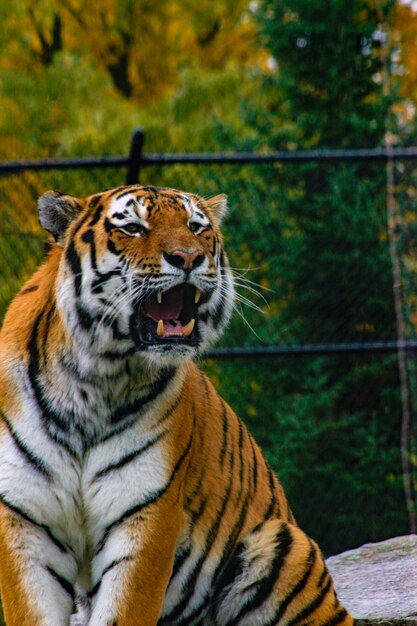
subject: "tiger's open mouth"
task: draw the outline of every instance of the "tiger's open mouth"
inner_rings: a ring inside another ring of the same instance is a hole
[[[184,283],[163,292],[157,292],[144,301],[140,303],[135,312],[132,319],[133,326],[132,330],[136,341],[140,346],[145,346],[165,344],[179,344],[195,345],[199,344],[198,312],[199,306],[208,300],[208,295],[203,293],[193,285]]]

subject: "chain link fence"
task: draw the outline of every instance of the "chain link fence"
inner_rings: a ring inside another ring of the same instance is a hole
[[[280,477],[300,525],[318,541],[326,554],[409,532],[412,503],[404,500],[404,451],[412,486],[415,482],[416,458],[414,447],[415,419],[407,428],[407,451],[401,448],[402,406],[397,363],[398,331],[392,293],[392,263],[388,242],[385,185],[386,154],[382,150],[258,155],[152,155],[142,153],[143,135],[136,133],[133,138],[129,157],[69,164],[55,168],[53,164],[0,165],[0,209],[2,217],[0,236],[0,311],[2,315],[14,294],[42,260],[45,235],[37,223],[36,198],[50,188],[82,197],[127,181],[174,187],[207,196],[222,192],[229,195],[230,211],[224,225],[225,240],[241,296],[234,318],[219,346],[202,363],[220,391],[253,432]],[[413,419],[417,409],[415,360],[417,313],[417,252],[414,244],[417,231],[416,190],[416,150],[410,148],[395,155],[397,216],[394,228],[402,275],[402,289],[410,411]]]

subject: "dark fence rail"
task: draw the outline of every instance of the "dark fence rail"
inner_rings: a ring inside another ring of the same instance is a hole
[[[409,341],[400,342],[396,341],[380,342],[346,343],[328,343],[284,345],[252,347],[243,348],[239,347],[229,348],[218,348],[207,352],[207,358],[220,358],[269,357],[296,356],[302,356],[311,355],[320,356],[336,354],[349,354],[395,352],[401,349],[411,351],[417,350],[417,341]]]
[[[142,129],[136,129],[132,135],[129,156],[110,156],[33,160],[22,160],[7,162],[0,162],[0,176],[11,175],[30,170],[51,170],[126,167],[126,185],[134,184],[139,181],[141,168],[149,166],[166,166],[176,164],[210,165],[241,164],[256,164],[280,162],[303,163],[312,162],[369,161],[385,162],[389,159],[396,160],[417,159],[417,147],[360,149],[338,149],[279,151],[260,153],[243,152],[233,153],[177,153],[167,154],[161,153],[147,154],[143,151],[145,135]],[[218,348],[208,352],[207,357],[216,359],[263,357],[277,357],[366,353],[375,355],[384,352],[397,352],[401,350],[416,351],[417,341],[386,341],[384,342],[337,343],[300,344],[250,347]]]
[[[8,175],[18,173],[29,170],[73,169],[119,167],[127,166],[131,163],[129,157],[114,156],[102,157],[84,157],[61,159],[24,160],[5,162],[0,162],[0,175]]]
[[[126,157],[122,156],[81,157],[75,158],[57,159],[0,161],[0,175],[8,175],[27,170],[38,170],[92,168],[127,167],[126,184],[134,184],[139,179],[134,174],[143,167],[182,164],[220,165],[225,164],[257,164],[289,161],[293,163],[353,161],[377,161],[417,159],[417,147],[387,149],[382,148],[368,149],[326,150],[309,150],[277,151],[261,153],[244,152],[234,153],[177,153],[167,154],[163,153],[147,154],[142,152],[144,140],[144,134],[133,135],[130,155]]]

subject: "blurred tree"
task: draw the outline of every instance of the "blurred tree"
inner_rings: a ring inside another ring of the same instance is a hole
[[[259,16],[262,22],[265,40],[278,64],[278,82],[281,90],[285,90],[285,103],[289,116],[296,118],[299,129],[298,143],[304,147],[320,143],[320,147],[339,147],[374,146],[382,141],[388,104],[381,95],[381,66],[379,50],[382,33],[379,28],[379,17],[375,2],[364,0],[338,0],[314,3],[303,0],[265,0],[259,6]],[[388,17],[395,0],[380,0],[381,13]]]
[[[231,62],[253,65],[257,60],[262,64],[266,60],[256,41],[256,26],[249,13],[247,0],[228,1],[218,0],[203,0],[197,4],[189,1],[163,0],[156,4],[148,0],[102,0],[93,3],[86,0],[20,0],[19,3],[2,4],[0,15],[6,27],[0,47],[3,54],[0,66],[12,68],[32,67],[33,72],[53,62],[55,55],[62,50],[87,52],[109,76],[115,89],[126,98],[132,98],[145,105],[171,93],[178,82],[180,68],[185,64],[199,66],[202,70],[223,68]]]
[[[284,468],[283,478],[299,520],[328,552],[396,534],[407,530],[402,490],[399,440],[400,407],[395,357],[379,359],[377,368],[372,358],[318,358],[297,362],[297,376],[294,380],[293,363],[281,364],[278,383],[271,378],[278,399],[273,415],[277,430],[268,422],[267,439],[273,465]],[[392,300],[391,267],[387,244],[385,205],[385,169],[377,164],[278,166],[270,178],[270,194],[279,197],[279,218],[276,222],[273,248],[264,247],[265,258],[274,259],[271,286],[278,286],[280,313],[276,319],[294,342],[395,340],[395,320]],[[279,113],[269,139],[272,148],[350,147],[374,147],[383,144],[387,114],[396,96],[384,98],[381,88],[380,43],[384,35],[380,27],[380,16],[389,22],[394,1],[380,2],[379,12],[368,0],[337,0],[317,4],[306,0],[263,0],[256,8],[266,44],[277,63],[277,72],[267,80],[268,89],[277,96],[270,104],[271,117]],[[342,530],[335,543],[324,520],[329,519]],[[396,512],[387,523],[385,502],[390,501]],[[283,114],[289,121],[282,127]],[[304,381],[301,393],[298,380]]]

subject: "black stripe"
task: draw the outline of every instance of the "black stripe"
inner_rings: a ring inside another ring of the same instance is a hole
[[[116,276],[124,280],[120,272],[120,269],[112,270],[108,272],[104,273],[99,272],[96,266],[94,266],[95,273],[97,277],[92,281],[91,286],[91,293],[102,293],[102,286],[111,279]],[[108,304],[113,304],[112,300],[108,300]]]
[[[81,295],[81,265],[80,258],[76,250],[74,240],[75,236],[90,216],[88,211],[80,220],[76,225],[71,235],[71,240],[66,251],[65,257],[69,265],[74,276],[74,284],[75,292],[78,297]]]
[[[118,250],[114,242],[110,239],[108,239],[107,242],[107,248],[111,254],[112,254],[116,256],[121,256],[121,250]],[[107,229],[106,227],[107,232],[109,232]]]
[[[94,230],[90,228],[88,230],[84,231],[84,232],[81,237],[82,241],[88,244],[90,244],[94,242]]]
[[[253,482],[253,492],[255,493],[257,489],[258,475],[258,463],[256,453],[255,445],[253,439],[253,438],[249,432],[249,439],[251,447],[252,453],[252,460]]]
[[[215,259],[217,246],[217,238],[214,234],[213,239],[213,245],[211,253],[212,253],[213,259]]]
[[[208,380],[204,373],[200,371],[200,379],[203,389],[204,387],[205,401],[203,404],[204,410],[205,408],[207,412],[201,420],[201,409],[199,412],[200,417],[199,422],[200,427],[199,430],[200,440],[199,444],[202,450],[206,449],[205,448],[205,443],[206,437],[207,425],[214,421],[213,414],[213,407],[210,396],[210,390],[208,384]],[[192,405],[193,417],[195,420],[195,402],[193,401]]]
[[[223,295],[220,301],[216,306],[214,311],[211,317],[217,326],[222,320],[224,316],[224,311],[226,299]],[[220,272],[221,274],[220,283],[220,287],[225,287],[227,282],[225,279],[226,271],[224,264],[224,255],[223,250],[220,257],[220,262],[221,268]]]
[[[96,207],[101,200],[102,199],[102,195],[103,194],[99,193],[90,199],[89,204],[88,206],[92,209]],[[92,219],[89,223],[89,225],[93,225],[99,220],[97,219],[96,218],[96,214],[95,214]],[[104,208],[101,205],[100,209]]]
[[[90,212],[87,210],[79,219],[78,224],[77,222],[71,234],[72,239],[74,239],[76,235],[81,228],[87,221],[90,216]]]
[[[92,268],[96,273],[97,269],[97,265],[96,250],[94,234],[94,230],[90,228],[83,233],[81,238],[85,243],[89,244],[90,248],[90,261]]]
[[[348,614],[347,612],[343,607],[339,609],[339,610],[333,617],[322,625],[323,626],[336,626],[344,621]]]
[[[67,580],[56,573],[53,569],[48,566],[44,567],[50,574],[59,584],[62,588],[71,598],[74,603],[75,597],[75,591],[73,585]]]
[[[213,578],[213,582],[217,580],[224,568],[227,561],[229,560],[231,552],[235,545],[238,537],[245,523],[249,507],[251,496],[250,492],[247,493],[244,501],[237,521],[231,530],[226,544],[223,548],[223,557],[216,568]]]
[[[105,321],[107,327],[111,328],[113,334],[113,338],[117,340],[131,340],[131,336],[128,331],[128,333],[123,333],[119,328],[119,323],[117,318],[114,318],[112,322],[108,325]]]
[[[119,186],[115,188],[109,188],[106,190],[110,192],[107,195],[107,199],[108,199],[119,193],[122,190],[124,190],[128,188],[130,189],[132,187],[130,186],[122,185],[124,186]]]
[[[161,417],[156,424],[157,428],[159,426],[169,418],[176,409],[180,403],[182,399],[182,397],[181,393],[180,393],[175,401],[165,412]]]
[[[109,233],[113,230],[117,228],[110,220],[106,217],[104,221],[104,228],[107,233]]]
[[[119,200],[127,195],[131,194],[132,193],[137,190],[133,187],[129,186],[130,187],[125,188],[125,190],[121,193],[116,196],[116,200]],[[114,193],[110,194],[113,195],[113,194]]]
[[[90,598],[90,599],[94,597],[98,591],[101,585],[101,578],[88,593],[88,598]]]
[[[256,591],[253,597],[245,602],[233,619],[228,621],[224,626],[236,626],[239,622],[242,616],[260,607],[270,596],[279,577],[279,574],[285,562],[286,557],[290,551],[293,541],[287,525],[285,525],[276,535],[275,555],[270,566],[268,574],[256,581]],[[262,532],[262,524],[261,528],[260,532]]]
[[[0,493],[0,501],[12,511],[18,515],[26,521],[39,528],[43,530],[51,540],[58,548],[62,552],[73,556],[73,552],[69,546],[66,546],[62,543],[55,537],[47,526],[38,522],[31,517],[22,509],[12,504],[4,495]]]
[[[213,322],[215,327],[219,325],[223,318],[224,309],[225,305],[225,299],[222,295],[220,301],[217,305],[216,305],[214,310],[212,314],[211,313],[211,318]]]
[[[87,331],[91,329],[95,321],[95,317],[93,317],[83,304],[79,301],[77,301],[75,309],[76,309],[77,314],[79,322],[82,328]]]
[[[164,391],[168,384],[172,379],[176,371],[174,367],[163,369],[158,379],[150,385],[149,391],[143,396],[136,400],[116,410],[111,417],[112,424],[116,424],[130,415],[140,412],[147,404],[155,399]]]
[[[323,586],[324,581],[329,574],[329,572],[325,563],[323,561],[323,570],[319,579],[317,585],[319,588]]]
[[[66,259],[69,265],[74,278],[74,287],[76,296],[80,298],[81,292],[82,279],[81,274],[81,263],[80,258],[76,250],[74,241],[72,240],[69,245],[66,251]]]
[[[224,466],[225,455],[227,447],[228,435],[228,430],[229,426],[228,421],[227,408],[226,404],[223,399],[221,399],[222,407],[223,436],[221,448],[220,453],[220,463],[222,470]]]
[[[229,554],[229,559],[220,576],[216,582],[216,591],[214,595],[215,603],[218,607],[224,599],[224,595],[222,592],[228,588],[242,573],[244,568],[244,555],[246,551],[246,547],[243,542],[239,542],[231,556]]]
[[[93,443],[97,446],[119,435],[123,432],[134,426],[136,423],[137,416],[133,416],[128,420],[114,428],[107,434]]]
[[[50,419],[52,421],[60,428],[64,430],[68,428],[68,425],[56,414],[50,409],[44,395],[39,383],[38,378],[39,373],[40,357],[38,345],[39,327],[42,319],[45,314],[44,309],[38,316],[34,323],[28,345],[29,354],[30,358],[28,366],[28,373],[30,382],[38,405],[42,412],[43,416],[46,420]],[[47,331],[45,333],[44,345],[46,343]]]
[[[299,595],[306,585],[311,575],[312,570],[316,562],[317,556],[317,550],[309,539],[310,547],[309,555],[306,560],[307,566],[303,576],[288,594],[280,603],[277,611],[271,620],[263,626],[275,626],[282,618],[292,600]]]
[[[191,448],[193,437],[193,433],[192,431],[186,447],[176,463],[169,479],[165,485],[160,489],[154,492],[145,500],[133,506],[126,511],[117,519],[108,525],[101,540],[97,545],[95,556],[99,553],[104,546],[108,536],[113,529],[124,522],[128,518],[154,503],[158,501],[169,488],[185,459],[188,455]]]
[[[322,603],[324,599],[328,593],[331,587],[332,583],[330,578],[325,586],[312,602],[311,602],[296,615],[292,619],[287,622],[286,626],[294,626],[300,623],[304,619],[313,613]]]
[[[19,296],[25,295],[36,291],[40,288],[39,287],[38,285],[34,285],[26,287],[25,287],[20,290],[16,295]]]
[[[214,308],[214,312],[207,310],[199,315],[199,317],[202,322],[207,322],[210,317],[214,327],[218,326],[222,320],[226,301],[226,299],[222,294],[220,301]],[[225,276],[226,272],[225,268],[222,264],[221,271],[221,278],[219,283],[216,288],[213,289],[213,292],[220,287],[222,291],[225,286],[227,287],[227,280],[223,285],[223,280]]]
[[[192,512],[189,508],[192,502],[197,495],[200,496],[201,494],[201,487],[205,473],[205,467],[203,462],[200,467],[200,471],[199,476],[192,491],[187,496],[185,500],[184,507]]]
[[[198,509],[194,510],[190,509],[187,509],[191,516],[190,524],[190,530],[192,530],[204,512],[205,509],[207,505],[207,499],[205,498],[200,501],[200,503]]]
[[[185,562],[191,554],[191,547],[187,545],[187,547],[176,553],[175,555],[173,567],[170,580],[174,578]]]
[[[95,226],[98,222],[104,209],[104,205],[100,204],[99,204],[96,209],[92,218],[88,223],[88,226],[91,227]],[[93,204],[91,208],[94,208]],[[100,198],[97,199],[100,200]]]
[[[101,585],[103,577],[112,569],[121,563],[126,562],[132,560],[132,556],[126,556],[113,561],[104,569],[102,573],[101,578],[87,594],[88,598],[92,599],[98,591]]]
[[[53,317],[56,313],[56,309],[55,302],[53,302],[48,311],[45,322],[45,328],[46,330],[43,337],[42,346],[42,354],[44,362],[46,361],[47,346],[49,334],[49,330],[51,322]],[[41,363],[39,359],[39,364]]]
[[[50,408],[41,388],[38,378],[39,374],[39,370],[40,358],[38,346],[38,335],[40,322],[46,311],[42,311],[35,320],[28,346],[29,354],[28,375],[35,399],[40,409],[43,420],[46,426],[46,431],[51,439],[63,446],[73,457],[78,456],[76,452],[68,443],[64,441],[57,434],[53,435],[48,427],[48,422],[52,422],[58,429],[67,433],[69,429],[69,425],[66,420]],[[45,333],[45,344],[47,333]]]
[[[98,479],[99,479],[113,471],[119,469],[123,467],[135,459],[158,442],[169,432],[165,430],[160,433],[153,439],[149,441],[144,445],[121,458],[117,463],[110,464],[106,467],[95,474],[91,482],[93,482]]]
[[[239,472],[239,481],[240,485],[243,485],[243,473],[244,469],[243,454],[243,439],[244,431],[242,422],[238,417],[237,419],[238,423],[239,435],[238,441],[239,457],[239,463],[240,467]]]
[[[53,432],[49,429],[47,429],[46,432],[49,438],[55,443],[63,447],[74,459],[78,459],[78,454],[76,450],[70,445],[63,434]]]
[[[136,353],[138,349],[134,346],[130,348],[121,352],[111,351],[107,351],[103,353],[100,354],[100,358],[103,359],[103,358],[111,361],[120,360],[124,360],[128,357]]]
[[[269,486],[271,498],[268,508],[264,516],[264,520],[269,519],[272,515],[277,513],[280,514],[276,510],[277,500],[275,490],[275,476],[270,466],[264,457],[265,464],[268,474]]]
[[[14,443],[18,449],[28,462],[39,472],[43,475],[50,480],[52,479],[52,471],[44,462],[44,461],[32,452],[19,437],[9,421],[5,415],[0,411],[0,417],[6,425],[9,433],[12,438]]]

